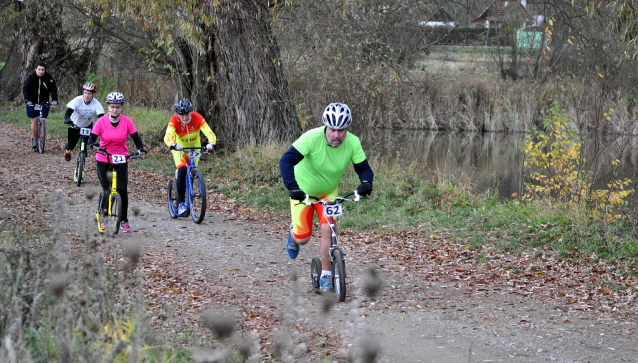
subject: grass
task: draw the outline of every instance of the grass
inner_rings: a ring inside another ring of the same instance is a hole
[[[493,245],[502,250],[519,251],[531,248],[547,248],[555,251],[557,257],[578,259],[595,253],[598,257],[608,261],[628,260],[632,267],[638,260],[638,245],[635,229],[628,220],[611,223],[591,223],[587,217],[555,205],[525,204],[503,199],[491,192],[477,193],[468,178],[447,175],[425,168],[421,162],[404,165],[399,162],[376,161],[372,156],[370,160],[375,173],[374,194],[366,201],[345,206],[347,214],[342,220],[342,227],[372,232],[395,232],[415,230],[450,230],[452,240],[478,248],[486,244]],[[210,190],[219,191],[245,205],[260,208],[271,212],[285,221],[288,215],[287,191],[282,185],[278,162],[288,145],[272,145],[263,147],[248,147],[233,153],[220,149],[217,155],[200,164]],[[125,109],[145,138],[162,138],[159,134],[170,116],[168,112],[135,107]],[[158,147],[143,160],[136,162],[139,166],[160,171],[165,175],[172,175],[174,168],[169,153]],[[0,112],[0,120],[28,127],[23,110],[11,110],[4,106]],[[64,137],[66,129],[62,123],[61,108],[57,108],[50,117],[50,131]],[[340,190],[352,190],[358,186],[358,179],[352,168],[348,168],[340,186]]]
[[[427,231],[444,230],[449,231],[451,240],[478,249],[486,245],[491,245],[501,250],[519,253],[532,248],[546,248],[559,257],[579,260],[588,258],[592,253],[609,262],[624,261],[634,267],[638,259],[638,245],[635,228],[628,228],[627,223],[606,224],[602,222],[592,223],[587,217],[563,208],[559,205],[550,206],[531,203],[525,204],[512,200],[504,200],[492,192],[476,193],[473,186],[467,179],[446,175],[430,170],[425,170],[422,164],[403,165],[399,163],[384,163],[371,159],[371,164],[375,173],[375,189],[371,198],[360,203],[346,205],[346,215],[342,220],[342,227],[377,233],[420,230]],[[209,188],[220,191],[243,204],[267,210],[280,217],[285,225],[289,211],[287,193],[282,184],[277,162],[287,147],[280,145],[245,149],[202,165],[203,172],[213,181]],[[358,179],[351,167],[346,173],[340,186],[343,191],[355,189],[358,185]]]
[[[0,276],[0,334],[3,338],[3,348],[0,352],[0,361],[35,362],[68,361],[84,360],[98,362],[104,361],[123,362],[128,361],[185,362],[191,361],[189,350],[177,349],[164,344],[143,327],[141,311],[134,308],[139,303],[125,287],[131,283],[124,274],[112,275],[110,269],[105,268],[96,247],[108,241],[90,242],[87,236],[81,245],[88,246],[81,254],[60,260],[61,254],[50,251],[61,251],[63,247],[55,245],[59,238],[36,238],[37,234],[27,229],[7,227],[7,220],[1,227],[6,229],[0,233],[0,267],[3,272]],[[114,304],[118,299],[120,306]]]
[[[360,203],[346,205],[346,215],[342,220],[342,227],[372,232],[395,232],[415,230],[451,230],[451,239],[474,248],[489,244],[503,250],[519,251],[531,248],[549,248],[562,258],[579,259],[594,253],[599,257],[610,262],[627,259],[632,267],[638,260],[638,245],[635,228],[626,220],[613,223],[591,223],[587,217],[561,207],[505,200],[490,192],[476,193],[472,184],[467,178],[448,175],[425,169],[422,163],[404,165],[399,162],[378,161],[371,157],[370,161],[375,173],[375,189],[371,198]],[[278,162],[288,145],[273,145],[262,147],[248,147],[233,153],[220,150],[217,155],[200,164],[210,190],[219,191],[245,205],[265,209],[285,221],[288,215],[287,191],[282,185]],[[160,132],[170,116],[169,112],[148,110],[140,107],[129,107],[127,112],[147,141],[149,137],[161,138]],[[169,153],[158,147],[143,160],[136,162],[139,166],[160,171],[165,175],[172,175],[174,168]],[[9,110],[4,106],[0,112],[0,120],[27,127],[23,110]],[[340,190],[352,190],[358,186],[358,179],[352,168],[348,168],[340,186]],[[52,113],[50,124],[58,124],[59,127],[50,127],[51,132],[63,136],[67,132],[61,121],[61,112],[59,108]]]
[[[171,115],[170,111],[149,109],[142,107],[126,105],[123,109],[122,114],[131,118],[142,136],[147,135],[154,136],[166,125]],[[20,126],[30,130],[30,123],[26,116],[26,109],[22,105],[19,107],[11,107],[6,101],[0,108],[0,121]],[[64,114],[66,111],[66,106],[63,102],[56,107],[51,108],[48,118],[47,129],[47,133],[53,134],[61,137],[65,137],[67,133],[67,127],[64,123]],[[102,105],[106,108],[106,103]]]

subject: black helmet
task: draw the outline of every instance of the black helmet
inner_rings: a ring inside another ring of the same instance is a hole
[[[187,98],[182,98],[177,101],[174,106],[174,111],[179,115],[183,115],[193,111],[193,105],[190,100],[186,99]]]

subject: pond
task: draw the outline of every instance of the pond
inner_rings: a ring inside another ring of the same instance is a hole
[[[426,168],[447,175],[459,177],[466,177],[473,181],[479,191],[492,190],[497,191],[499,195],[505,198],[512,198],[513,193],[521,193],[524,181],[523,175],[529,172],[522,167],[524,156],[520,150],[528,134],[518,133],[491,133],[445,132],[414,130],[405,131],[381,130],[368,130],[364,132],[353,130],[356,135],[360,137],[365,151],[369,158],[389,162],[395,161],[408,166],[412,163],[424,163]],[[589,165],[599,160],[597,168],[592,167],[597,179],[596,188],[605,188],[606,181],[614,176],[632,179],[632,188],[636,190],[638,178],[636,171],[638,156],[638,138],[634,136],[599,136],[588,138],[583,144]],[[615,159],[621,160],[618,168],[612,168],[610,162]],[[631,205],[637,204],[638,198],[634,194]]]

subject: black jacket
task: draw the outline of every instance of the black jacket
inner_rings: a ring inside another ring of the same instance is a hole
[[[32,71],[25,79],[23,86],[23,95],[26,102],[30,101],[35,104],[42,104],[48,102],[50,96],[53,101],[58,101],[57,88],[57,84],[51,75],[45,72],[42,77],[38,77],[35,71]]]

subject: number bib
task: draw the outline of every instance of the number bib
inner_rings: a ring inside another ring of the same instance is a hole
[[[333,204],[330,204],[324,205],[324,215],[328,217],[338,217],[342,215],[343,214],[342,205],[337,203]]]
[[[200,158],[201,154],[201,152],[194,151],[190,151],[189,153],[188,151],[188,156],[191,158]]]
[[[83,136],[89,136],[91,131],[91,129],[89,128],[81,128],[80,131],[80,135]]]
[[[121,164],[126,163],[126,156],[124,155],[111,155],[112,164]]]
[[[34,106],[34,110],[38,111],[43,109],[42,105],[37,104],[35,105]]]

